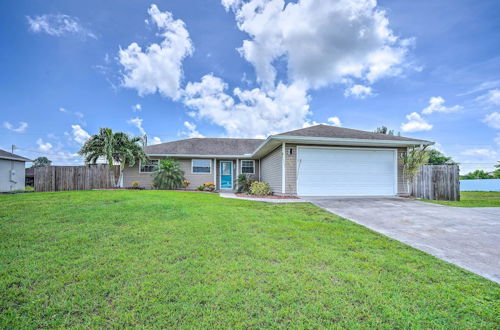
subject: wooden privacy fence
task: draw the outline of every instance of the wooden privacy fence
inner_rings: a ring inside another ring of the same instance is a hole
[[[74,166],[54,166],[40,167],[35,169],[34,180],[35,191],[39,192],[50,191],[88,190],[95,189],[105,189],[115,187],[115,176],[117,177],[119,170],[118,165],[111,168],[107,165],[100,165]]]
[[[459,165],[423,165],[416,177],[413,184],[412,195],[418,198],[433,200],[439,200],[460,201]]]

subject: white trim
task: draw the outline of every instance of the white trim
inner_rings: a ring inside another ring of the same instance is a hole
[[[285,172],[286,168],[285,164],[286,160],[286,145],[284,141],[282,144],[282,194],[285,194],[286,186],[286,182],[285,184],[286,178],[286,174]]]
[[[259,157],[259,175],[258,176],[260,182],[261,180],[261,160]]]
[[[149,156],[160,157],[164,157],[185,158],[189,158],[204,159],[209,158],[228,159],[242,158],[245,159],[250,159],[253,157],[249,154],[241,155],[212,155],[192,154],[146,154]]]
[[[2,156],[1,158],[0,156],[0,160],[19,161],[17,162],[33,162],[32,160],[26,159],[15,158],[15,157]]]
[[[142,166],[142,162],[143,161],[139,160],[139,173],[145,173],[150,174],[154,172],[155,171],[151,172],[147,172],[141,171]],[[158,161],[158,168],[159,166],[160,159],[148,159],[151,161],[155,160]]]
[[[235,170],[236,174],[235,172],[235,177],[238,178],[239,172],[239,161],[240,160],[236,159],[236,166]]]
[[[201,158],[194,158],[192,159],[191,160],[191,174],[196,175],[203,175],[212,174],[212,161],[211,159]],[[205,160],[209,161],[210,167],[210,172],[193,172],[193,161],[196,160]]]
[[[215,157],[213,160],[214,172],[213,170],[214,177],[213,181],[215,188],[216,191],[217,189],[217,169],[216,171],[217,167],[217,160]]]
[[[297,146],[296,157],[296,192],[298,196],[299,187],[298,183],[299,171],[300,162],[299,153],[300,149],[325,149],[360,150],[375,151],[373,150],[389,151],[393,151],[394,155],[394,176],[393,195],[391,196],[396,196],[398,193],[398,149],[394,148],[374,148],[352,147],[340,147],[306,146]]]
[[[254,175],[255,173],[255,160],[251,159],[247,160],[249,159],[245,159],[240,161],[240,165],[241,173],[244,174]],[[253,172],[251,173],[243,173],[242,169],[243,167],[243,161],[251,161],[253,164]]]
[[[219,170],[219,184],[220,190],[232,190],[234,185],[233,170],[233,160],[219,160],[219,165],[220,163]],[[231,163],[231,188],[222,188],[222,182],[221,184],[222,174],[222,163],[225,163],[223,162],[230,163]]]

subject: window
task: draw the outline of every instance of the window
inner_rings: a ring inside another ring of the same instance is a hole
[[[253,160],[242,160],[241,163],[241,173],[244,174],[254,174],[255,172],[255,168],[254,170],[255,165],[255,161]]]
[[[193,159],[192,162],[192,173],[211,173],[211,160],[207,159]]]
[[[145,163],[142,163],[141,161],[140,168],[140,172],[143,173],[149,173],[153,172],[157,170],[159,165],[159,160],[157,159],[152,159]]]

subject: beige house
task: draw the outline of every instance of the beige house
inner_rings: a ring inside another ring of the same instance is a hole
[[[131,186],[133,181],[138,181],[142,187],[151,188],[152,174],[156,169],[160,160],[164,158],[173,158],[180,162],[186,178],[191,182],[189,188],[193,189],[207,182],[214,182],[218,191],[231,191],[235,189],[237,176],[242,173],[256,180],[264,181],[269,184],[274,194],[308,196],[390,196],[407,194],[400,157],[408,147],[434,144],[428,141],[325,125],[318,125],[270,136],[266,139],[208,138],[192,138],[144,147],[150,159],[147,164],[139,163],[132,167],[126,167],[124,171],[124,187]]]

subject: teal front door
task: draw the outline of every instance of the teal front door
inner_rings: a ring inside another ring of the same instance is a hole
[[[220,185],[221,189],[231,189],[233,188],[232,169],[232,161],[221,161],[220,164],[220,181],[221,181]]]

